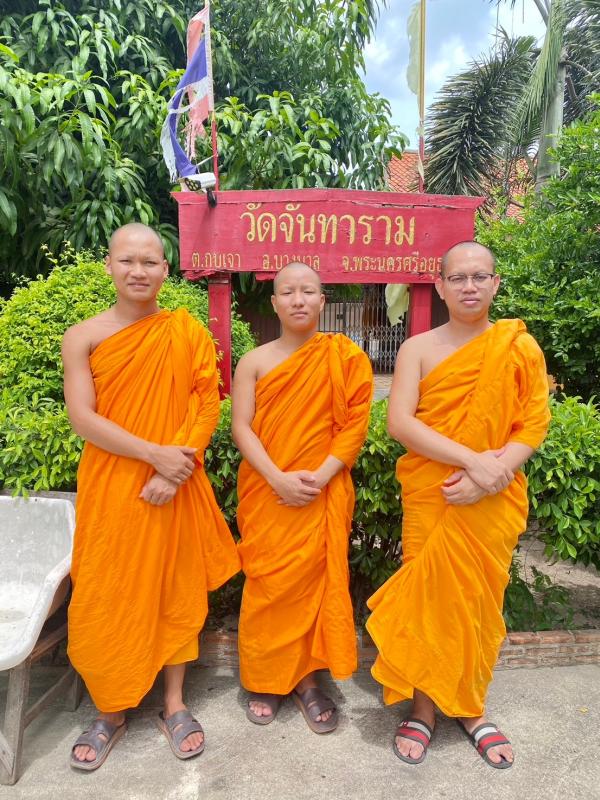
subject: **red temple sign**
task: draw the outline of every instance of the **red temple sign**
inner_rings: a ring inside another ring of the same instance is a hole
[[[227,191],[215,193],[219,203],[211,208],[205,195],[187,191],[172,194],[179,206],[180,268],[189,281],[208,277],[210,328],[219,345],[224,392],[229,393],[231,371],[231,273],[252,271],[258,279],[270,279],[290,261],[302,261],[318,271],[324,283],[411,283],[409,335],[430,329],[433,281],[438,273],[443,253],[457,242],[473,239],[475,212],[483,199],[471,197],[326,189]]]
[[[217,273],[254,272],[259,279],[269,279],[290,261],[303,261],[319,272],[323,283],[432,283],[439,271],[442,254],[454,244],[473,237],[475,211],[481,202],[480,198],[328,189],[228,191],[218,193],[218,206],[211,208],[204,196],[191,192],[173,194],[179,205],[179,220],[181,268],[187,278],[193,280]]]

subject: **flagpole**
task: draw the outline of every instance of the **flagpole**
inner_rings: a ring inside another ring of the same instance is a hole
[[[426,0],[420,0],[420,20],[419,31],[420,35],[419,58],[419,157],[421,165],[421,170],[424,170],[425,145],[424,140],[425,108],[425,61],[426,33]],[[419,192],[423,193],[425,190],[424,180],[420,170],[419,179]]]
[[[425,189],[424,178],[424,160],[425,152],[424,135],[425,113],[425,64],[426,22],[426,0],[420,0],[419,27],[419,125],[419,193],[424,193]],[[433,297],[433,284],[411,284],[410,289],[408,328],[408,337],[430,330],[431,324]]]
[[[212,47],[210,27],[210,0],[206,0],[205,5],[207,12],[207,29],[206,33],[207,41],[207,59],[212,100],[211,127],[211,135],[213,155],[213,171],[216,181],[215,190],[219,190],[218,150],[216,115],[214,107],[214,87],[212,63]]]
[[[211,115],[211,132],[213,156],[213,171],[216,179],[215,186],[215,190],[219,191],[219,180],[218,157],[218,144],[217,135],[216,114],[214,108]]]

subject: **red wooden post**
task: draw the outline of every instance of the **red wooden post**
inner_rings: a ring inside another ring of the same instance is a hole
[[[216,341],[219,368],[222,381],[220,388],[221,397],[229,395],[231,391],[232,366],[231,359],[231,307],[232,293],[231,275],[226,273],[217,273],[208,278],[208,300],[209,328]]]
[[[427,331],[431,329],[432,295],[434,289],[433,284],[413,284],[410,288],[409,319],[408,320],[408,336],[412,336]]]

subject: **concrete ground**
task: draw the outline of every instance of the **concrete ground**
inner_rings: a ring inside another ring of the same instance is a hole
[[[107,798],[134,800],[314,800],[325,798],[351,800],[399,798],[465,800],[507,800],[521,797],[534,800],[593,800],[600,797],[600,767],[598,757],[600,721],[600,665],[497,672],[490,691],[489,706],[491,717],[511,738],[517,754],[513,769],[496,771],[483,762],[453,721],[440,718],[427,760],[419,766],[406,766],[393,755],[391,744],[394,727],[405,707],[384,708],[378,688],[368,673],[360,673],[351,681],[329,685],[343,716],[337,732],[323,738],[311,733],[294,705],[287,700],[273,724],[261,728],[248,722],[244,714],[244,694],[239,688],[237,675],[230,669],[193,668],[188,681],[188,702],[205,726],[208,747],[202,756],[187,762],[177,761],[153,721],[160,707],[160,692],[157,686],[137,711],[131,712],[129,730],[99,770],[89,774],[72,771],[67,764],[70,748],[79,731],[92,717],[92,708],[87,697],[74,714],[52,707],[31,724],[25,736],[23,777],[14,787],[0,786],[0,800],[99,800]],[[34,693],[40,691],[56,668],[40,667],[34,672]],[[2,703],[5,683],[0,683],[0,708]]]

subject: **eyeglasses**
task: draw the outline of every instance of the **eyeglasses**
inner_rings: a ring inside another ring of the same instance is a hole
[[[476,273],[472,275],[456,274],[443,277],[452,287],[458,288],[466,286],[469,280],[471,280],[475,286],[483,286],[487,283],[488,279],[495,277],[495,273]]]

